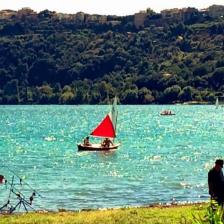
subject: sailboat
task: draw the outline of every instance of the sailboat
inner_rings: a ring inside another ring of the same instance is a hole
[[[115,97],[112,105],[111,110],[104,118],[96,127],[90,134],[90,135],[94,137],[103,138],[113,144],[107,144],[105,145],[101,143],[94,143],[90,144],[90,143],[87,144],[81,143],[77,145],[79,151],[105,151],[114,150],[118,148],[120,144],[121,143],[115,143],[109,139],[111,139],[114,140],[116,136],[116,129],[118,112],[117,109],[117,98]]]
[[[216,101],[216,103],[215,104],[217,110],[219,106],[219,100],[217,96]]]

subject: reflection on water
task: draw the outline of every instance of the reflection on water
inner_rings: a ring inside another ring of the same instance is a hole
[[[117,151],[109,152],[78,152],[76,146],[95,126],[101,120],[103,115],[109,110],[108,106],[0,106],[0,147],[1,163],[5,164],[14,170],[44,196],[36,199],[35,204],[36,208],[45,208],[49,210],[55,210],[59,208],[74,209],[131,206],[158,203],[201,201],[208,199],[207,186],[207,171],[212,166],[215,159],[223,156],[224,129],[223,109],[216,110],[214,106],[179,106],[168,106],[177,115],[173,116],[160,116],[159,113],[167,106],[118,106],[119,112],[117,141],[122,144]],[[0,206],[4,200],[4,187],[0,185]],[[1,166],[0,172],[11,178],[11,173]]]

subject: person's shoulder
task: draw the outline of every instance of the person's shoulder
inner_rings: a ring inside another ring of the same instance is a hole
[[[214,172],[215,171],[214,168],[211,168],[208,173],[209,173],[209,174]]]

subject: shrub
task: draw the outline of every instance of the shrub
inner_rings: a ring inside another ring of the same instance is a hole
[[[206,214],[202,217],[199,215],[197,216],[193,214],[193,218],[192,223],[195,224],[224,224],[224,211],[223,207],[218,205],[215,201],[211,200],[211,201],[207,209]]]

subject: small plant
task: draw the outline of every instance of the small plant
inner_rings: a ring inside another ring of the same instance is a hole
[[[193,213],[193,218],[192,223],[195,224],[224,224],[224,210],[223,206],[219,206],[216,201],[212,200],[211,201],[207,209],[206,213],[202,218],[199,214],[198,216],[194,214]]]

